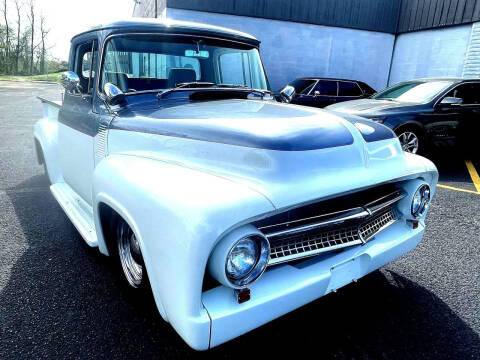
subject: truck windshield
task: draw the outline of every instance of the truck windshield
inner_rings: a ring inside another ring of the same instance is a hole
[[[107,41],[105,49],[100,85],[101,92],[107,82],[113,83],[125,93],[149,90],[164,90],[191,84],[199,88],[202,84],[238,87],[245,87],[261,90],[269,90],[267,81],[260,58],[258,50],[252,46],[234,43],[229,41],[162,35],[134,35],[128,36],[115,37]]]

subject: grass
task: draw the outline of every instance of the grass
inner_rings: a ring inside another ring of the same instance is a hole
[[[61,83],[60,82],[62,72],[57,72],[59,73],[54,73],[42,75],[23,76],[5,75],[0,75],[0,81],[48,81]]]

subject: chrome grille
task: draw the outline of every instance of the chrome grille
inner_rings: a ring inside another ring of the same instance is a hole
[[[349,244],[353,245],[362,243],[357,226],[348,228],[316,233],[303,233],[299,235],[293,236],[276,241],[271,241],[271,246],[270,259],[272,260],[298,254],[307,254],[310,252],[322,249],[334,247],[340,245]]]
[[[363,225],[359,227],[359,231],[364,241],[368,241],[371,238],[377,233],[395,221],[395,216],[392,210],[390,210],[377,217]]]
[[[360,223],[356,223],[348,226],[344,223],[329,225],[328,228],[316,228],[307,231],[285,235],[269,234],[265,234],[270,243],[271,248],[269,265],[290,261],[305,257],[313,256],[323,252],[330,251],[350,246],[361,244],[369,240],[376,234],[396,221],[395,215],[391,206],[390,206],[377,213],[369,216]]]

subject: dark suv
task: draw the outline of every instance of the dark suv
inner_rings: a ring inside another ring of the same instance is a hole
[[[300,78],[291,82],[282,89],[280,93],[280,101],[296,104],[317,107],[321,108],[336,103],[351,100],[359,99],[367,97],[375,93],[375,90],[365,83],[360,81],[340,79],[320,78]]]

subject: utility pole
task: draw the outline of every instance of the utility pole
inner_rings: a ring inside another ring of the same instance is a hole
[[[155,2],[155,18],[158,18],[158,0],[154,0]]]

